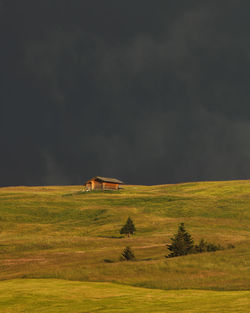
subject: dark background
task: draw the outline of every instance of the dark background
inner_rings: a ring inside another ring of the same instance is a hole
[[[201,0],[197,1],[177,0],[140,1],[76,0],[0,0],[0,148],[0,185],[80,184],[90,177],[97,175],[119,178],[129,184],[153,184],[203,180],[249,179],[250,172],[250,2],[237,0]]]

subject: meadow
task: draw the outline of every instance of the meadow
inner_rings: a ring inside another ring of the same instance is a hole
[[[249,312],[249,301],[250,291],[219,291],[187,290],[169,291],[154,289],[148,289],[115,284],[110,283],[76,282],[52,279],[34,280],[27,279],[23,280],[17,280],[3,281],[0,285],[0,305],[1,313],[19,313],[23,312],[30,313],[36,312],[61,313],[87,313],[92,312],[115,313],[119,312],[126,313],[143,313],[147,312],[160,313],[173,312],[196,313],[209,313],[214,312],[221,313],[225,312],[232,313],[242,313]]]
[[[50,284],[53,291],[57,284],[69,285],[68,293],[73,283],[85,290],[87,285],[94,290],[103,284],[107,290],[114,288],[121,289],[133,298],[133,288],[137,288],[138,294],[138,310],[144,293],[146,298],[152,299],[152,304],[155,308],[154,312],[165,312],[160,305],[156,306],[163,294],[170,291],[173,298],[182,297],[186,292],[190,294],[190,312],[195,312],[196,307],[191,311],[192,295],[199,293],[201,299],[206,298],[210,307],[215,299],[213,312],[219,305],[218,297],[228,302],[228,311],[222,311],[222,306],[218,312],[248,312],[243,305],[250,305],[250,248],[250,181],[230,181],[226,182],[205,182],[150,186],[125,186],[120,191],[84,192],[82,186],[10,187],[0,188],[0,289],[8,291],[9,297],[17,304],[20,298],[15,296],[15,286],[19,286],[19,294],[26,294],[20,290],[22,281],[26,289],[33,284]],[[166,246],[182,221],[197,243],[202,238],[225,247],[232,244],[236,248],[166,259],[167,250]],[[135,235],[129,238],[120,235],[119,231],[129,216],[132,218],[137,229]],[[129,245],[133,250],[137,260],[133,262],[123,262],[119,260],[122,250]],[[239,310],[229,310],[231,301],[235,297],[239,299]],[[87,312],[106,312],[106,299],[103,300],[103,310],[91,306]],[[0,312],[8,312],[8,306],[1,296],[0,303]],[[178,312],[178,302],[189,298],[184,296],[175,303],[174,312]],[[120,309],[116,308],[116,312],[127,312],[120,302]],[[85,312],[80,308],[71,312]],[[198,312],[209,312],[204,305],[204,310]],[[55,309],[50,312],[65,312]],[[41,294],[41,298],[45,298],[46,294]],[[206,297],[210,292],[213,297]],[[119,307],[119,302],[113,301]],[[107,307],[107,312],[113,311]]]

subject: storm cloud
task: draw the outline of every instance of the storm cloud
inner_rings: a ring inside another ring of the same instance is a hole
[[[204,180],[249,179],[250,172],[250,2],[237,0],[219,1],[138,1],[104,1],[56,0],[32,1],[0,0],[0,35],[1,39],[0,60],[1,104],[0,127],[1,148],[0,159],[1,168],[0,185],[82,184],[89,177],[96,175],[120,178],[129,184],[152,184]]]

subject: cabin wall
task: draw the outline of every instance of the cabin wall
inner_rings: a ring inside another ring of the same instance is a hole
[[[89,183],[86,183],[86,189],[88,190],[92,190],[92,186],[91,182],[87,182]]]
[[[93,185],[93,190],[102,190],[103,188],[102,183],[98,181],[92,181]]]
[[[103,189],[107,189],[116,190],[119,188],[119,184],[105,182],[103,184]]]
[[[86,186],[87,190],[118,190],[119,188],[119,184],[116,183],[102,182],[95,180],[91,180],[86,183]]]

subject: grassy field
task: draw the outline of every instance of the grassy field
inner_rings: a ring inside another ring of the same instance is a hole
[[[71,282],[60,280],[51,279],[39,280],[19,280],[13,280],[0,282],[0,313],[19,313],[23,312],[30,313],[36,312],[57,313],[88,313],[92,312],[115,313],[119,312],[142,313],[160,313],[173,312],[196,313],[226,312],[230,313],[244,313],[249,312],[249,305],[250,291],[203,291],[199,290],[171,291],[156,290],[119,285],[111,283]]]
[[[250,289],[250,181],[232,181],[228,182],[207,182],[152,186],[126,186],[118,192],[83,192],[81,186],[42,187],[16,187],[0,188],[0,280],[23,278],[36,278],[59,279],[89,282],[109,282],[133,286],[167,290],[194,289],[210,290],[219,291],[245,291]],[[170,237],[175,233],[180,222],[184,222],[187,229],[197,242],[202,238],[225,247],[232,243],[236,248],[169,259],[164,257],[167,253],[166,244],[170,242]],[[136,234],[130,238],[123,237],[118,233],[128,216],[132,218],[137,229]],[[127,245],[131,246],[137,258],[136,262],[119,262],[120,253]]]

